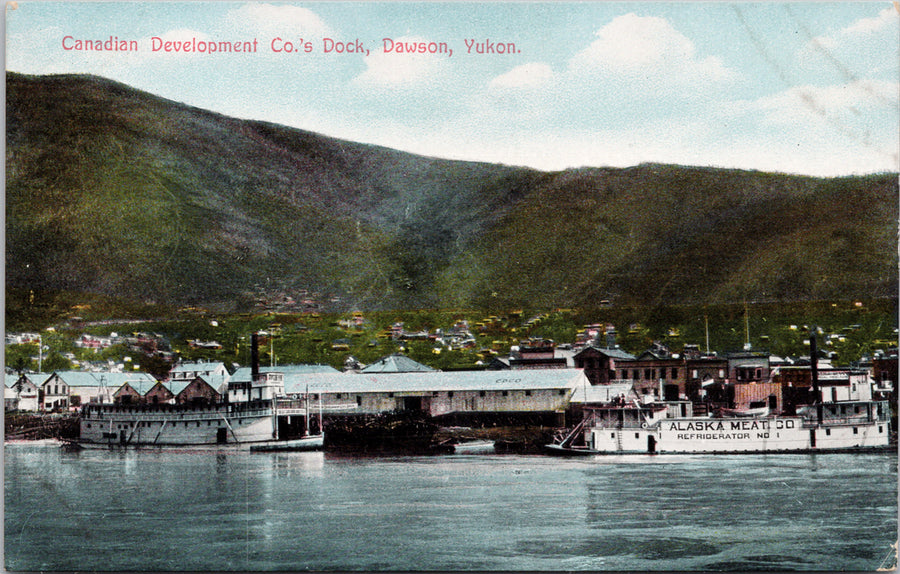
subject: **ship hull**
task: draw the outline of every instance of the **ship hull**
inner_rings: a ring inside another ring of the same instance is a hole
[[[799,417],[775,417],[768,418],[710,419],[691,418],[685,419],[667,419],[647,428],[590,428],[586,437],[589,450],[599,453],[646,453],[679,454],[829,452],[867,450],[887,447],[890,440],[887,422],[876,422],[856,424],[812,424]]]
[[[294,443],[295,449],[313,450],[322,446],[322,434],[311,437],[278,437],[278,418],[287,419],[285,415],[266,405],[226,405],[187,407],[169,405],[128,407],[115,405],[92,406],[83,410],[80,425],[80,438],[74,443],[85,448],[131,447],[136,448],[169,447],[198,447],[207,446],[222,447],[270,444],[274,445]]]

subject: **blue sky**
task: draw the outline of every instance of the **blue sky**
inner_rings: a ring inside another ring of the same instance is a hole
[[[365,2],[273,3],[255,2],[20,2],[6,12],[6,70],[31,74],[88,73],[108,77],[172,100],[242,118],[265,120],[338,137],[439,157],[531,166],[549,170],[583,166],[630,166],[644,161],[741,168],[827,176],[900,170],[900,11],[890,2],[696,3],[581,2],[571,3]],[[257,54],[160,53],[151,50],[153,36],[168,40],[258,41]],[[66,37],[88,40],[137,39],[137,53],[64,51]],[[446,42],[453,55],[384,53],[384,37],[407,42]],[[514,42],[515,54],[468,54],[466,42]],[[323,54],[324,38],[364,45],[367,54]],[[273,53],[272,39],[311,42],[312,53]]]

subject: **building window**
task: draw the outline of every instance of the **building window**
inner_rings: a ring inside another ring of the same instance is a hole
[[[635,438],[638,439],[639,437],[639,433],[635,433]]]
[[[676,379],[679,377],[678,368],[672,368],[671,371],[671,378]]]
[[[831,429],[826,429],[826,436],[830,436],[831,434]]]
[[[342,399],[342,393],[336,393],[336,397],[334,398],[338,399]]]
[[[508,397],[508,391],[504,390],[503,392],[502,390],[502,396],[506,397],[507,395]]]
[[[611,435],[611,439],[612,437],[614,440],[615,436],[615,433],[611,433],[610,437]]]
[[[391,393],[388,393],[388,397],[391,398],[395,397],[393,392],[389,392]]]
[[[357,406],[361,406],[362,402],[362,400],[361,396],[357,396],[356,398]]]
[[[454,392],[449,390],[447,394],[448,398],[453,398],[454,394]]]
[[[525,392],[525,396],[531,396],[531,392],[530,390],[526,390]]]
[[[857,427],[853,427],[853,434],[856,435],[858,434],[858,429]]]
[[[649,369],[645,369],[645,371],[644,378],[648,380],[652,380],[653,376],[652,375],[652,370],[648,368]]]
[[[565,396],[565,389],[560,389],[558,392],[559,395],[561,396]]]
[[[880,434],[883,433],[883,426],[879,426],[878,429],[878,431]],[[89,424],[88,426],[90,426]]]
[[[482,390],[482,391],[479,392],[479,396],[481,397],[485,397],[486,396],[486,392]]]

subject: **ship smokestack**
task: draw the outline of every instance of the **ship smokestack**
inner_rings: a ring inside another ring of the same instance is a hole
[[[821,424],[823,417],[823,407],[821,403],[821,398],[819,386],[817,358],[817,346],[815,330],[811,330],[810,335],[810,349],[811,371],[811,380],[814,399],[814,403],[816,407],[818,423]]]
[[[251,338],[251,379],[255,384],[259,378],[259,361],[258,338],[258,333],[252,333]]]

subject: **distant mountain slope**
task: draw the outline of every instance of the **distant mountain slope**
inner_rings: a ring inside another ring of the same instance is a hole
[[[7,73],[7,287],[96,293],[171,303],[240,306],[254,286],[304,288],[343,297],[346,305],[364,308],[475,306],[572,306],[607,298],[636,303],[896,296],[897,290],[896,226],[898,198],[897,175],[828,179],[652,164],[626,169],[581,169],[550,173],[491,164],[442,160],[339,140],[273,124],[238,120],[165,100],[101,78],[80,76],[31,77]]]

